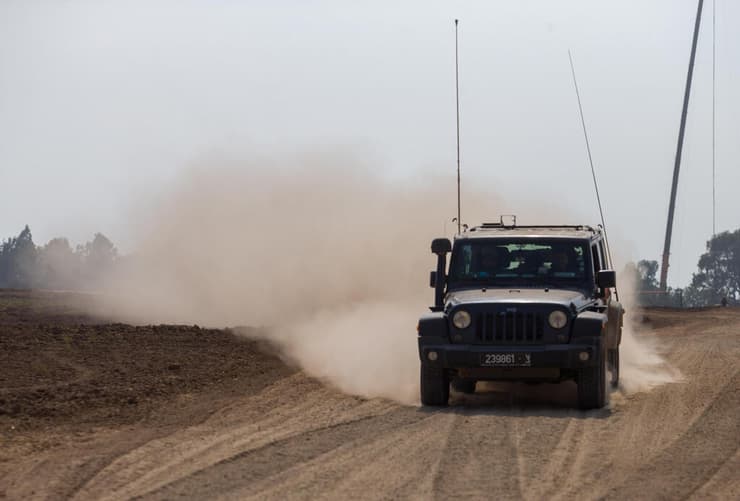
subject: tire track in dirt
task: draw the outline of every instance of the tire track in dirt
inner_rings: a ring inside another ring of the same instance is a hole
[[[402,408],[401,413],[424,413],[423,418],[399,427],[386,434],[365,435],[309,462],[252,486],[246,487],[229,497],[235,499],[373,499],[432,499],[434,495],[434,479],[438,472],[437,465],[445,450],[448,435],[454,420],[452,416],[444,412],[419,411],[411,408]]]
[[[570,485],[553,497],[599,498],[616,496],[622,499],[624,486],[632,484],[631,478],[638,476],[662,457],[677,470],[685,471],[686,454],[680,454],[681,441],[695,449],[707,446],[707,440],[693,432],[692,428],[705,425],[708,420],[707,415],[725,390],[736,386],[736,374],[728,373],[727,368],[737,367],[738,348],[728,352],[728,332],[712,337],[702,337],[697,340],[695,328],[684,326],[679,329],[693,336],[684,338],[681,332],[660,341],[671,345],[670,362],[681,366],[686,378],[682,383],[665,385],[650,392],[624,397],[617,394],[608,426],[598,427],[586,425],[579,430],[580,442],[579,453],[582,457],[580,471],[573,470],[567,475]],[[655,486],[667,472],[660,470],[652,470],[658,481],[650,480],[640,489],[631,490],[631,495],[641,497],[647,492],[656,492]],[[738,421],[729,414],[718,413],[718,419],[727,426]],[[727,437],[737,443],[740,432],[736,427],[727,432]],[[737,449],[731,449],[721,454],[718,462],[722,465],[723,458]]]
[[[16,470],[21,473],[13,478],[7,488],[9,498],[26,499],[69,499],[92,478],[116,459],[134,449],[160,437],[162,432],[156,429],[132,434],[125,431],[116,432],[104,437],[98,437],[93,443],[85,444],[79,443],[71,447],[64,447],[45,456],[23,463]],[[63,456],[64,460],[59,459]]]
[[[477,463],[482,465],[487,476],[492,477],[484,483],[476,483],[486,486],[486,490],[478,490],[475,483],[468,487],[470,496],[481,498],[499,497],[506,498],[540,499],[554,496],[568,485],[571,478],[580,468],[583,461],[581,443],[589,437],[587,432],[591,427],[598,428],[612,414],[608,409],[583,413],[571,408],[575,397],[575,385],[544,385],[496,384],[483,387],[481,392],[454,400],[450,412],[479,415],[485,425],[480,426],[474,421],[460,425],[461,434],[474,438],[463,445],[473,456],[478,455]],[[474,440],[482,434],[500,434],[500,445],[487,455]],[[466,469],[465,463],[457,465],[453,463],[448,465],[448,473],[454,478]]]
[[[693,491],[689,497],[691,499],[740,499],[740,467],[740,448],[732,457],[727,460],[705,483]]]
[[[738,453],[740,432],[740,371],[735,371],[734,375],[724,386],[687,430],[679,435],[672,443],[619,485],[614,488],[620,498],[636,498],[647,492],[660,492],[661,499],[684,499],[701,488]]]
[[[382,401],[367,401],[343,395],[301,375],[297,374],[279,381],[256,396],[239,401],[222,410],[200,425],[180,430],[166,437],[149,442],[116,459],[82,487],[74,498],[121,499],[142,495],[184,477],[191,475],[244,451],[261,447],[272,442],[320,428],[385,412],[392,404]]]
[[[519,469],[516,459],[518,451],[512,438],[514,434],[513,421],[498,415],[472,412],[464,410],[455,414],[455,423],[450,434],[446,448],[440,461],[439,470],[446,473],[436,478],[434,493],[436,499],[447,499],[451,497],[472,498],[483,496],[494,497],[499,493],[519,493]]]
[[[321,428],[311,430],[269,443],[262,447],[242,452],[178,481],[174,482],[146,495],[145,499],[170,499],[181,496],[185,493],[192,498],[221,497],[237,497],[244,500],[250,496],[280,498],[290,497],[291,491],[310,498],[311,485],[303,486],[291,484],[300,482],[312,465],[319,463],[321,472],[326,475],[334,469],[348,464],[343,460],[327,460],[341,455],[341,451],[351,450],[355,467],[357,456],[363,453],[360,449],[367,446],[372,447],[374,441],[384,439],[395,431],[409,427],[422,420],[429,419],[430,415],[416,409],[399,407],[378,415],[368,416],[349,421],[344,421]],[[334,473],[337,480],[346,481],[347,476]],[[269,492],[277,485],[283,493]],[[325,484],[321,487],[325,491],[333,487]]]
[[[524,497],[528,499],[542,499],[557,492],[567,480],[571,471],[576,450],[583,439],[578,423],[575,419],[569,417],[562,431],[550,429],[548,435],[559,435],[559,439],[548,455],[548,460],[543,470],[538,476],[538,482],[530,483],[528,478],[519,480],[525,486]]]

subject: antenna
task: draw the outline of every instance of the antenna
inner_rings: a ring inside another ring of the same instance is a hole
[[[716,87],[716,4],[714,0],[712,2],[712,232],[713,238],[716,234],[716,183],[715,154],[716,150],[715,145],[716,113],[716,105],[715,101]]]
[[[458,41],[458,19],[454,19],[455,27],[455,79],[456,101],[456,126],[457,134],[456,138],[457,148],[457,218],[458,234],[461,234],[461,206],[460,183],[460,116],[459,93],[459,86]]]
[[[610,267],[613,267],[613,263],[610,248],[602,205],[591,152],[590,145],[581,102],[571,51],[568,49],[568,53],[570,64],[578,105],[588,156],[590,166],[600,215],[606,246],[608,259]],[[619,300],[618,291],[615,286],[616,299]]]

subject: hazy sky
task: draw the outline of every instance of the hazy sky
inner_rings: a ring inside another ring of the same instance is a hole
[[[697,0],[456,2],[202,1],[0,1],[0,237],[13,236],[29,223],[38,244],[60,235],[80,243],[101,230],[124,250],[132,248],[131,210],[174,180],[193,160],[213,152],[263,156],[289,151],[342,149],[383,168],[389,179],[412,186],[421,171],[449,176],[454,197],[455,142],[454,103],[454,18],[460,18],[463,188],[477,186],[506,196],[501,213],[517,212],[517,207],[549,201],[572,212],[575,222],[599,222],[567,56],[572,49],[609,229],[633,258],[660,259],[682,99]],[[704,8],[679,190],[669,282],[676,287],[687,284],[712,230],[711,130],[712,120],[712,0]],[[716,99],[717,231],[740,228],[740,140],[740,1],[716,0],[717,48]]]

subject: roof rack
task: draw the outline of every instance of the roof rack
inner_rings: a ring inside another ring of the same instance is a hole
[[[469,231],[473,232],[477,231],[493,229],[512,229],[516,228],[535,229],[569,229],[579,231],[590,231],[596,234],[597,230],[590,226],[586,225],[523,225],[517,226],[516,221],[516,215],[510,214],[506,214],[499,217],[499,222],[485,222],[478,226],[473,227]],[[505,223],[505,218],[508,218],[509,225]],[[599,224],[599,230],[601,227]]]
[[[481,225],[474,227],[469,230],[471,232],[497,228],[504,229],[522,228],[531,229],[570,229],[580,231],[590,231],[595,233],[598,230],[588,225],[515,225],[505,225],[501,223],[482,223]]]

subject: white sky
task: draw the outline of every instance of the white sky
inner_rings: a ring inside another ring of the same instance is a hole
[[[38,244],[60,235],[80,243],[101,230],[125,251],[133,244],[127,217],[134,205],[162,188],[194,159],[211,151],[259,153],[342,147],[368,157],[398,183],[411,182],[422,171],[454,175],[454,18],[460,18],[463,185],[492,188],[510,201],[501,213],[517,212],[517,207],[549,199],[581,218],[574,222],[599,222],[566,52],[572,49],[610,232],[634,257],[660,260],[682,99],[697,0],[456,2],[203,1],[69,1],[37,2],[0,0],[0,238],[14,236],[28,223]],[[711,180],[711,1],[705,1],[678,196],[669,284],[686,285],[712,231]],[[716,148],[718,231],[740,228],[740,140],[740,1],[717,0]]]

